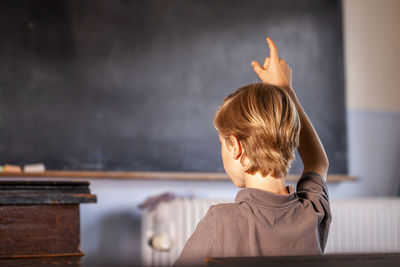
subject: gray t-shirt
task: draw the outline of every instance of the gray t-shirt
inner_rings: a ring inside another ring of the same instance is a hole
[[[322,254],[325,248],[331,219],[327,186],[323,178],[316,173],[308,172],[302,175],[297,184],[297,188],[295,193],[292,186],[287,186],[290,194],[286,195],[276,194],[253,188],[244,188],[238,192],[234,203],[224,203],[211,206],[204,218],[199,222],[194,232],[187,242],[175,265],[183,266],[204,265],[204,259],[209,257],[269,256]]]

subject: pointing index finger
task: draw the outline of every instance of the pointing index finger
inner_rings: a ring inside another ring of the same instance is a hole
[[[268,36],[266,39],[266,40],[269,47],[270,53],[270,57],[274,59],[279,59],[277,49],[275,44],[272,39],[271,40]]]

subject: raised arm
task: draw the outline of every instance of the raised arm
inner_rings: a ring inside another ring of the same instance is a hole
[[[254,70],[262,81],[263,82],[282,87],[287,88],[288,91],[297,109],[301,121],[300,142],[298,150],[304,166],[303,173],[312,171],[319,174],[326,179],[329,166],[329,162],[323,146],[313,126],[302,107],[292,87],[292,71],[290,67],[283,59],[279,58],[275,43],[270,38],[266,38],[270,53],[270,57],[266,58],[262,68],[257,62],[253,61],[251,64]]]

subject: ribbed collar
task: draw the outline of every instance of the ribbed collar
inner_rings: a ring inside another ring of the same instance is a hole
[[[298,199],[294,191],[294,186],[287,186],[289,194],[285,195],[277,194],[262,190],[253,188],[244,188],[239,191],[236,196],[235,202],[238,203],[246,202],[250,202],[254,203],[258,205],[272,207],[282,207],[293,203]]]

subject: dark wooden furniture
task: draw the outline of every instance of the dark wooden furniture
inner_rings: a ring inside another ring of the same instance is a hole
[[[319,266],[328,267],[344,266],[359,267],[373,267],[377,266],[392,267],[396,267],[400,266],[400,253],[386,253],[368,254],[333,254],[309,256],[285,256],[263,257],[248,257],[226,258],[206,258],[206,265],[210,267],[233,266],[237,267],[241,266],[245,267],[254,266],[265,266],[294,267],[321,267]]]
[[[15,181],[0,181],[0,265],[11,264],[21,264],[25,263],[35,265],[40,262],[40,266],[52,265],[50,263],[65,264],[79,266],[80,257],[84,255],[80,249],[80,222],[79,203],[96,203],[96,196],[91,194],[89,188],[89,182],[85,181]]]

